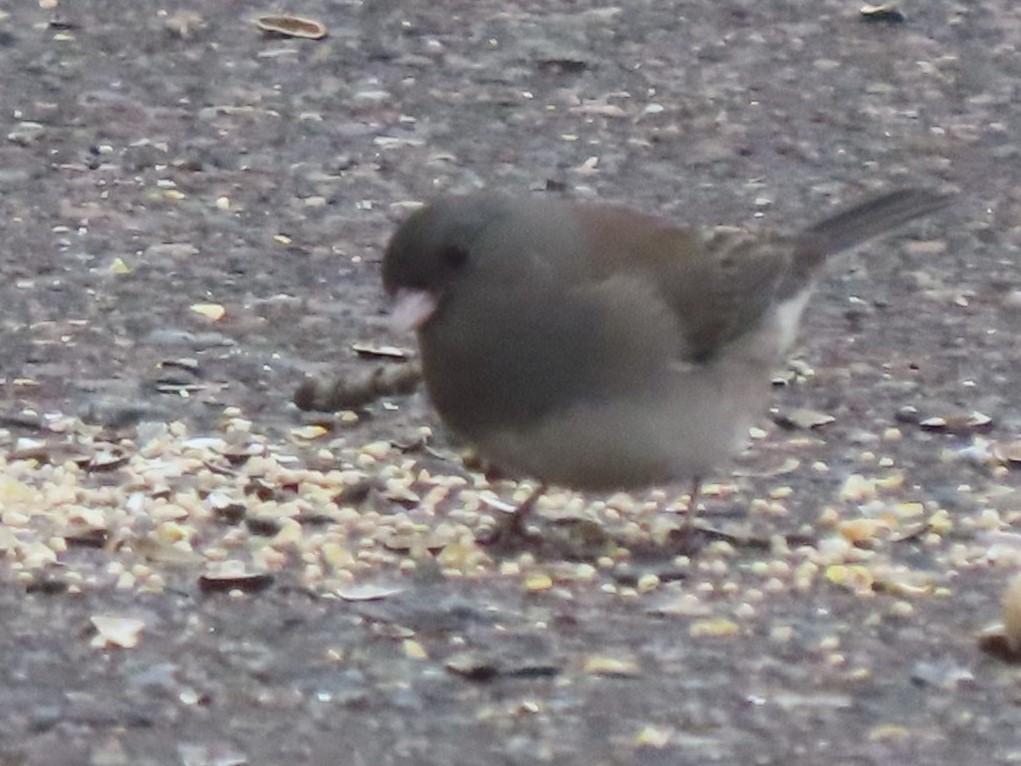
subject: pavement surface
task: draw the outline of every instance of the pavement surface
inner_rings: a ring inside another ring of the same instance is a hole
[[[1021,7],[1011,1],[905,3],[903,22],[863,19],[855,2],[650,1],[612,6],[583,1],[304,2],[290,9],[327,27],[319,41],[263,34],[254,18],[278,10],[245,2],[118,3],[107,0],[0,2],[0,658],[0,764],[609,764],[1016,764],[1021,758],[1019,667],[981,650],[977,634],[1000,619],[1002,593],[1021,563],[1019,333],[1021,321]],[[722,470],[702,500],[702,521],[721,532],[693,552],[676,548],[685,487],[600,498],[553,491],[539,510],[544,544],[525,551],[490,551],[474,539],[530,488],[486,478],[461,464],[422,393],[366,396],[362,405],[330,415],[299,412],[291,396],[309,376],[359,382],[409,363],[414,342],[390,333],[377,268],[388,235],[418,201],[482,187],[618,201],[683,222],[796,228],[874,190],[917,185],[959,194],[954,208],[831,264],[748,451]]]

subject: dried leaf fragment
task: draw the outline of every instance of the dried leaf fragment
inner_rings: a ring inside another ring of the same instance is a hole
[[[867,4],[861,7],[860,14],[864,21],[875,22],[882,21],[896,23],[900,23],[906,20],[905,16],[895,3],[884,3],[880,4]]]
[[[922,418],[918,423],[920,427],[926,430],[945,432],[960,435],[966,435],[972,433],[983,433],[989,431],[994,423],[991,417],[977,411],[966,413],[957,413],[945,415],[936,415]]]
[[[378,358],[399,361],[405,361],[413,354],[409,350],[390,345],[377,345],[366,343],[356,343],[352,345],[352,349],[359,357],[370,358]]]
[[[777,424],[784,428],[808,430],[817,428],[834,422],[835,418],[829,414],[808,409],[799,408],[783,413],[779,413],[774,419]]]
[[[401,588],[371,584],[362,584],[336,591],[338,596],[342,599],[350,602],[380,600],[400,593],[404,590]]]
[[[96,452],[89,460],[85,466],[85,470],[91,472],[100,472],[111,471],[126,465],[130,459],[130,455],[121,448],[112,446],[107,449],[102,449]]]
[[[258,28],[267,33],[289,37],[296,37],[316,40],[324,38],[327,34],[327,28],[321,22],[311,19],[288,15],[265,15],[257,18],[255,23]]]
[[[274,581],[273,575],[266,573],[231,573],[213,573],[200,576],[198,581],[200,590],[205,593],[222,593],[236,590],[247,593],[256,593],[267,589]]]

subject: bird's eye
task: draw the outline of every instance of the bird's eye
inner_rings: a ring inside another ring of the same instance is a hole
[[[443,262],[449,268],[453,270],[459,270],[464,267],[470,257],[468,251],[464,246],[453,245],[444,249],[442,253]]]

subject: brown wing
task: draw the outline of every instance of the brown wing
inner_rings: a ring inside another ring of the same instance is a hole
[[[788,293],[792,281],[807,286],[812,275],[793,275],[794,245],[790,239],[767,233],[753,234],[729,227],[706,230],[679,228],[657,218],[610,206],[587,206],[578,209],[586,228],[593,233],[591,254],[598,274],[605,279],[623,270],[642,269],[653,278],[664,300],[674,313],[685,340],[686,357],[694,362],[712,359],[722,347],[755,329],[781,293]]]

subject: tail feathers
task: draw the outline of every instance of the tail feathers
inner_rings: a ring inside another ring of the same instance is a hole
[[[952,197],[921,189],[901,189],[870,199],[827,218],[801,232],[796,238],[797,261],[810,268],[830,255],[845,250],[915,219],[932,213],[948,205]]]

